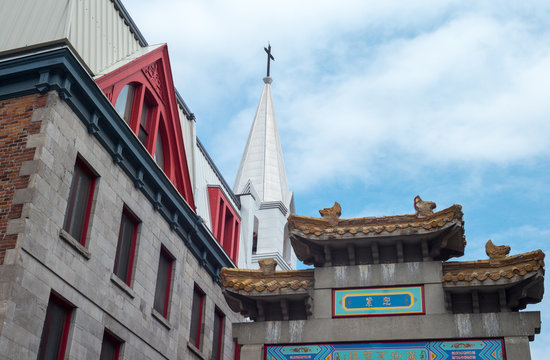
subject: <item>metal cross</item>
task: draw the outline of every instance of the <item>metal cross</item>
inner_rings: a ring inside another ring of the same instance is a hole
[[[263,47],[268,56],[267,59],[267,77],[271,76],[270,75],[270,62],[271,60],[275,60],[273,56],[271,54],[271,46],[268,42],[268,48]]]

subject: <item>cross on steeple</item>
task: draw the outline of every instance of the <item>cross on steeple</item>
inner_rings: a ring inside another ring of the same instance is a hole
[[[275,60],[273,56],[271,54],[271,46],[268,42],[268,48],[263,47],[265,48],[264,49],[267,54],[267,77],[271,76],[270,75],[270,62],[271,60]]]

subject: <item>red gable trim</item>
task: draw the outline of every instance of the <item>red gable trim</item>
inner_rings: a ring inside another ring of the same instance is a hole
[[[195,207],[179,115],[169,59],[167,45],[162,46],[128,63],[96,80],[96,82],[114,106],[121,91],[127,83],[136,85],[132,110],[132,114],[129,125],[133,132],[137,135],[140,130],[140,121],[143,102],[154,103],[155,107],[147,122],[147,129],[148,136],[145,145],[150,154],[154,155],[157,138],[160,131],[163,140],[164,166],[164,172],[193,210]]]

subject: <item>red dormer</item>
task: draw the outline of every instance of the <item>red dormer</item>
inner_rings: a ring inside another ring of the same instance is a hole
[[[120,115],[187,202],[195,210],[193,195],[185,152],[181,126],[178,113],[177,103],[168,54],[167,46],[163,45],[95,80]]]

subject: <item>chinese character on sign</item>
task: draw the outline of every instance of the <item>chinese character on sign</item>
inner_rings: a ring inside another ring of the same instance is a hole
[[[402,358],[402,356],[400,354],[396,353],[392,353],[391,356],[391,360],[397,360]]]
[[[383,305],[386,306],[391,306],[390,297],[384,297],[383,300]]]
[[[359,360],[358,357],[358,353],[356,352],[354,352],[350,354],[350,356],[349,360]]]
[[[377,352],[378,356],[377,359],[384,359],[385,357],[385,352]]]
[[[365,351],[367,352],[363,352],[363,353],[365,360],[372,360],[372,352],[370,351]]]
[[[372,307],[372,303],[373,299],[370,295],[369,297],[366,297],[366,306],[368,307]]]
[[[406,353],[407,359],[405,360],[417,360],[417,359],[415,351],[409,351]]]

